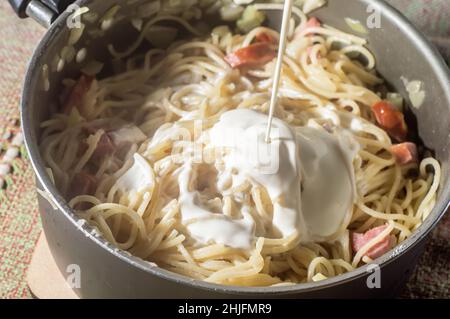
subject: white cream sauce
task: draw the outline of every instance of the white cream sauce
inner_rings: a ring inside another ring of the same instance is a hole
[[[201,195],[199,191],[195,191],[192,185],[196,178],[196,170],[193,169],[194,164],[190,161],[182,166],[179,172],[179,180],[180,195],[178,199],[182,217],[182,222],[187,228],[192,236],[200,242],[205,243],[214,242],[237,248],[247,248],[251,246],[253,238],[254,221],[249,213],[246,209],[241,210],[243,218],[239,220],[234,220],[229,217],[222,214],[215,214],[203,207],[200,199]]]
[[[321,129],[305,128],[297,128],[297,141],[300,149],[301,177],[303,189],[301,197],[301,212],[306,223],[310,241],[324,241],[334,239],[339,236],[340,232],[345,229],[346,224],[356,198],[356,190],[354,172],[352,162],[359,149],[349,132],[343,131],[333,135]]]
[[[277,238],[298,235],[299,242],[325,241],[336,239],[345,228],[356,197],[354,176],[352,162],[358,150],[358,146],[349,133],[343,130],[331,134],[323,130],[306,127],[293,129],[279,119],[274,119],[271,143],[267,144],[264,140],[267,116],[255,111],[242,109],[228,112],[222,115],[221,120],[209,131],[210,147],[221,150],[222,157],[214,162],[219,174],[208,184],[215,184],[217,191],[224,195],[229,194],[232,189],[241,185],[246,181],[264,187],[273,203],[272,233],[275,233]],[[180,210],[183,222],[194,239],[202,243],[218,243],[237,248],[250,248],[255,238],[255,222],[248,206],[243,199],[240,209],[240,218],[232,218],[223,214],[211,211],[206,208],[201,192],[195,189],[196,174],[195,163],[188,161],[178,171]],[[239,200],[239,195],[234,198]]]
[[[300,174],[300,165],[296,140],[295,132],[281,120],[274,118],[270,144],[265,142],[265,134],[268,116],[251,110],[242,109],[224,113],[220,120],[212,129],[210,133],[211,145],[217,148],[226,148],[228,152],[223,158],[225,169],[220,179],[232,179],[232,187],[237,187],[245,181],[249,181],[263,186],[266,190],[274,204],[273,211],[273,226],[282,237],[288,237],[299,231],[304,234],[306,229],[299,230],[303,226],[302,215],[298,214],[299,204],[299,199],[301,195]]]
[[[140,192],[144,192],[153,188],[154,186],[155,178],[153,170],[151,166],[146,159],[137,153],[134,153],[134,162],[131,168],[126,171],[117,181],[117,186],[119,191],[126,193],[133,191]]]

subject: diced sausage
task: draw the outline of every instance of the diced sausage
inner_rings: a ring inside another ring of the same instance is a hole
[[[263,65],[273,60],[276,56],[276,51],[274,48],[274,46],[266,42],[258,43],[252,44],[246,47],[239,49],[232,53],[228,54],[225,58],[226,62],[233,68],[237,68],[242,66],[246,66]]]
[[[91,158],[91,162],[97,162],[97,164],[102,161],[105,157],[122,151],[126,151],[128,147],[134,144],[138,144],[146,140],[146,136],[136,125],[129,125],[118,129],[116,129],[103,133]],[[95,125],[89,125],[85,127],[85,132],[90,135],[96,134],[102,125],[105,132],[108,125],[102,122],[99,122]],[[85,153],[88,148],[87,142],[82,142],[79,147],[78,154],[80,156]]]
[[[355,253],[357,253],[359,250],[385,230],[389,225],[384,225],[372,229],[363,234],[359,233],[352,233],[352,246]],[[364,255],[372,259],[376,259],[384,254],[394,247],[395,243],[395,236],[388,235],[375,245],[371,249],[370,247],[369,251]]]
[[[116,147],[107,133],[103,133],[101,137],[93,154],[91,158],[91,160],[100,162],[101,161],[107,156],[114,154]]]
[[[88,76],[83,74],[75,85],[72,89],[63,107],[63,112],[66,114],[70,114],[73,108],[77,107],[81,113],[81,109],[83,105],[83,100],[85,96],[90,89],[94,80],[94,77]]]
[[[273,37],[267,33],[263,32],[260,32],[255,38],[256,42],[261,43],[269,43],[276,44],[277,42],[277,40]]]
[[[393,154],[396,159],[397,163],[400,165],[404,165],[418,161],[418,152],[416,144],[410,142],[406,142],[400,144],[394,145],[390,148],[390,152]]]
[[[377,122],[390,136],[394,138],[398,141],[405,141],[408,131],[407,126],[404,119],[404,115],[399,111],[397,111],[393,105],[386,101],[380,101],[373,106],[372,110],[375,116]]]
[[[311,17],[306,23],[305,25],[298,29],[297,34],[303,33],[305,31],[312,28],[321,27],[322,25],[319,19],[315,17]],[[307,32],[303,35],[308,35],[311,33]]]

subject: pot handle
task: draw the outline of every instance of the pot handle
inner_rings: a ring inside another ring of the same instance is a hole
[[[26,15],[25,11],[29,1],[23,0],[9,0],[9,2],[12,7],[16,13],[19,17],[24,18],[26,17]]]
[[[8,0],[10,4],[18,16],[21,18],[31,17],[32,18],[45,27],[49,27],[60,14],[71,4],[75,2],[75,0]]]

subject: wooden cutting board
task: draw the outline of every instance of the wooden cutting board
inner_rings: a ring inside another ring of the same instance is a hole
[[[43,299],[79,299],[79,298],[70,287],[56,265],[47,243],[44,232],[42,232],[35,249],[27,274],[27,283],[32,293],[36,298]]]

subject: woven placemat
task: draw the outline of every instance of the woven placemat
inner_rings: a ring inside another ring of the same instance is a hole
[[[10,172],[1,178],[3,186],[0,191],[0,298],[24,298],[31,297],[25,279],[25,274],[33,252],[35,244],[41,231],[41,227],[37,207],[33,172],[24,152],[23,147],[19,147],[19,155],[11,156],[12,160],[8,160],[10,168]],[[31,20],[21,21],[13,15],[7,1],[0,1],[0,28],[1,32],[0,51],[0,163],[4,163],[4,158],[8,149],[13,149],[12,144],[14,138],[20,133],[19,110],[20,93],[24,74],[26,70],[27,61],[31,57],[34,47],[45,31]]]
[[[4,184],[0,190],[0,298],[32,298],[25,279],[27,267],[30,263],[33,251],[41,230],[41,226],[37,206],[33,172],[21,145],[19,115],[19,101],[22,82],[28,60],[31,56],[33,49],[45,31],[32,20],[20,20],[14,16],[6,1],[0,1],[0,30],[2,30],[0,45],[0,164],[4,159],[7,150],[14,149],[8,155],[8,172],[0,180],[0,184]],[[433,233],[430,241],[417,269],[403,293],[404,298],[450,298],[450,219],[448,215]],[[450,4],[448,0],[389,0],[393,4],[398,6],[424,30],[438,45],[444,53],[450,54]]]

